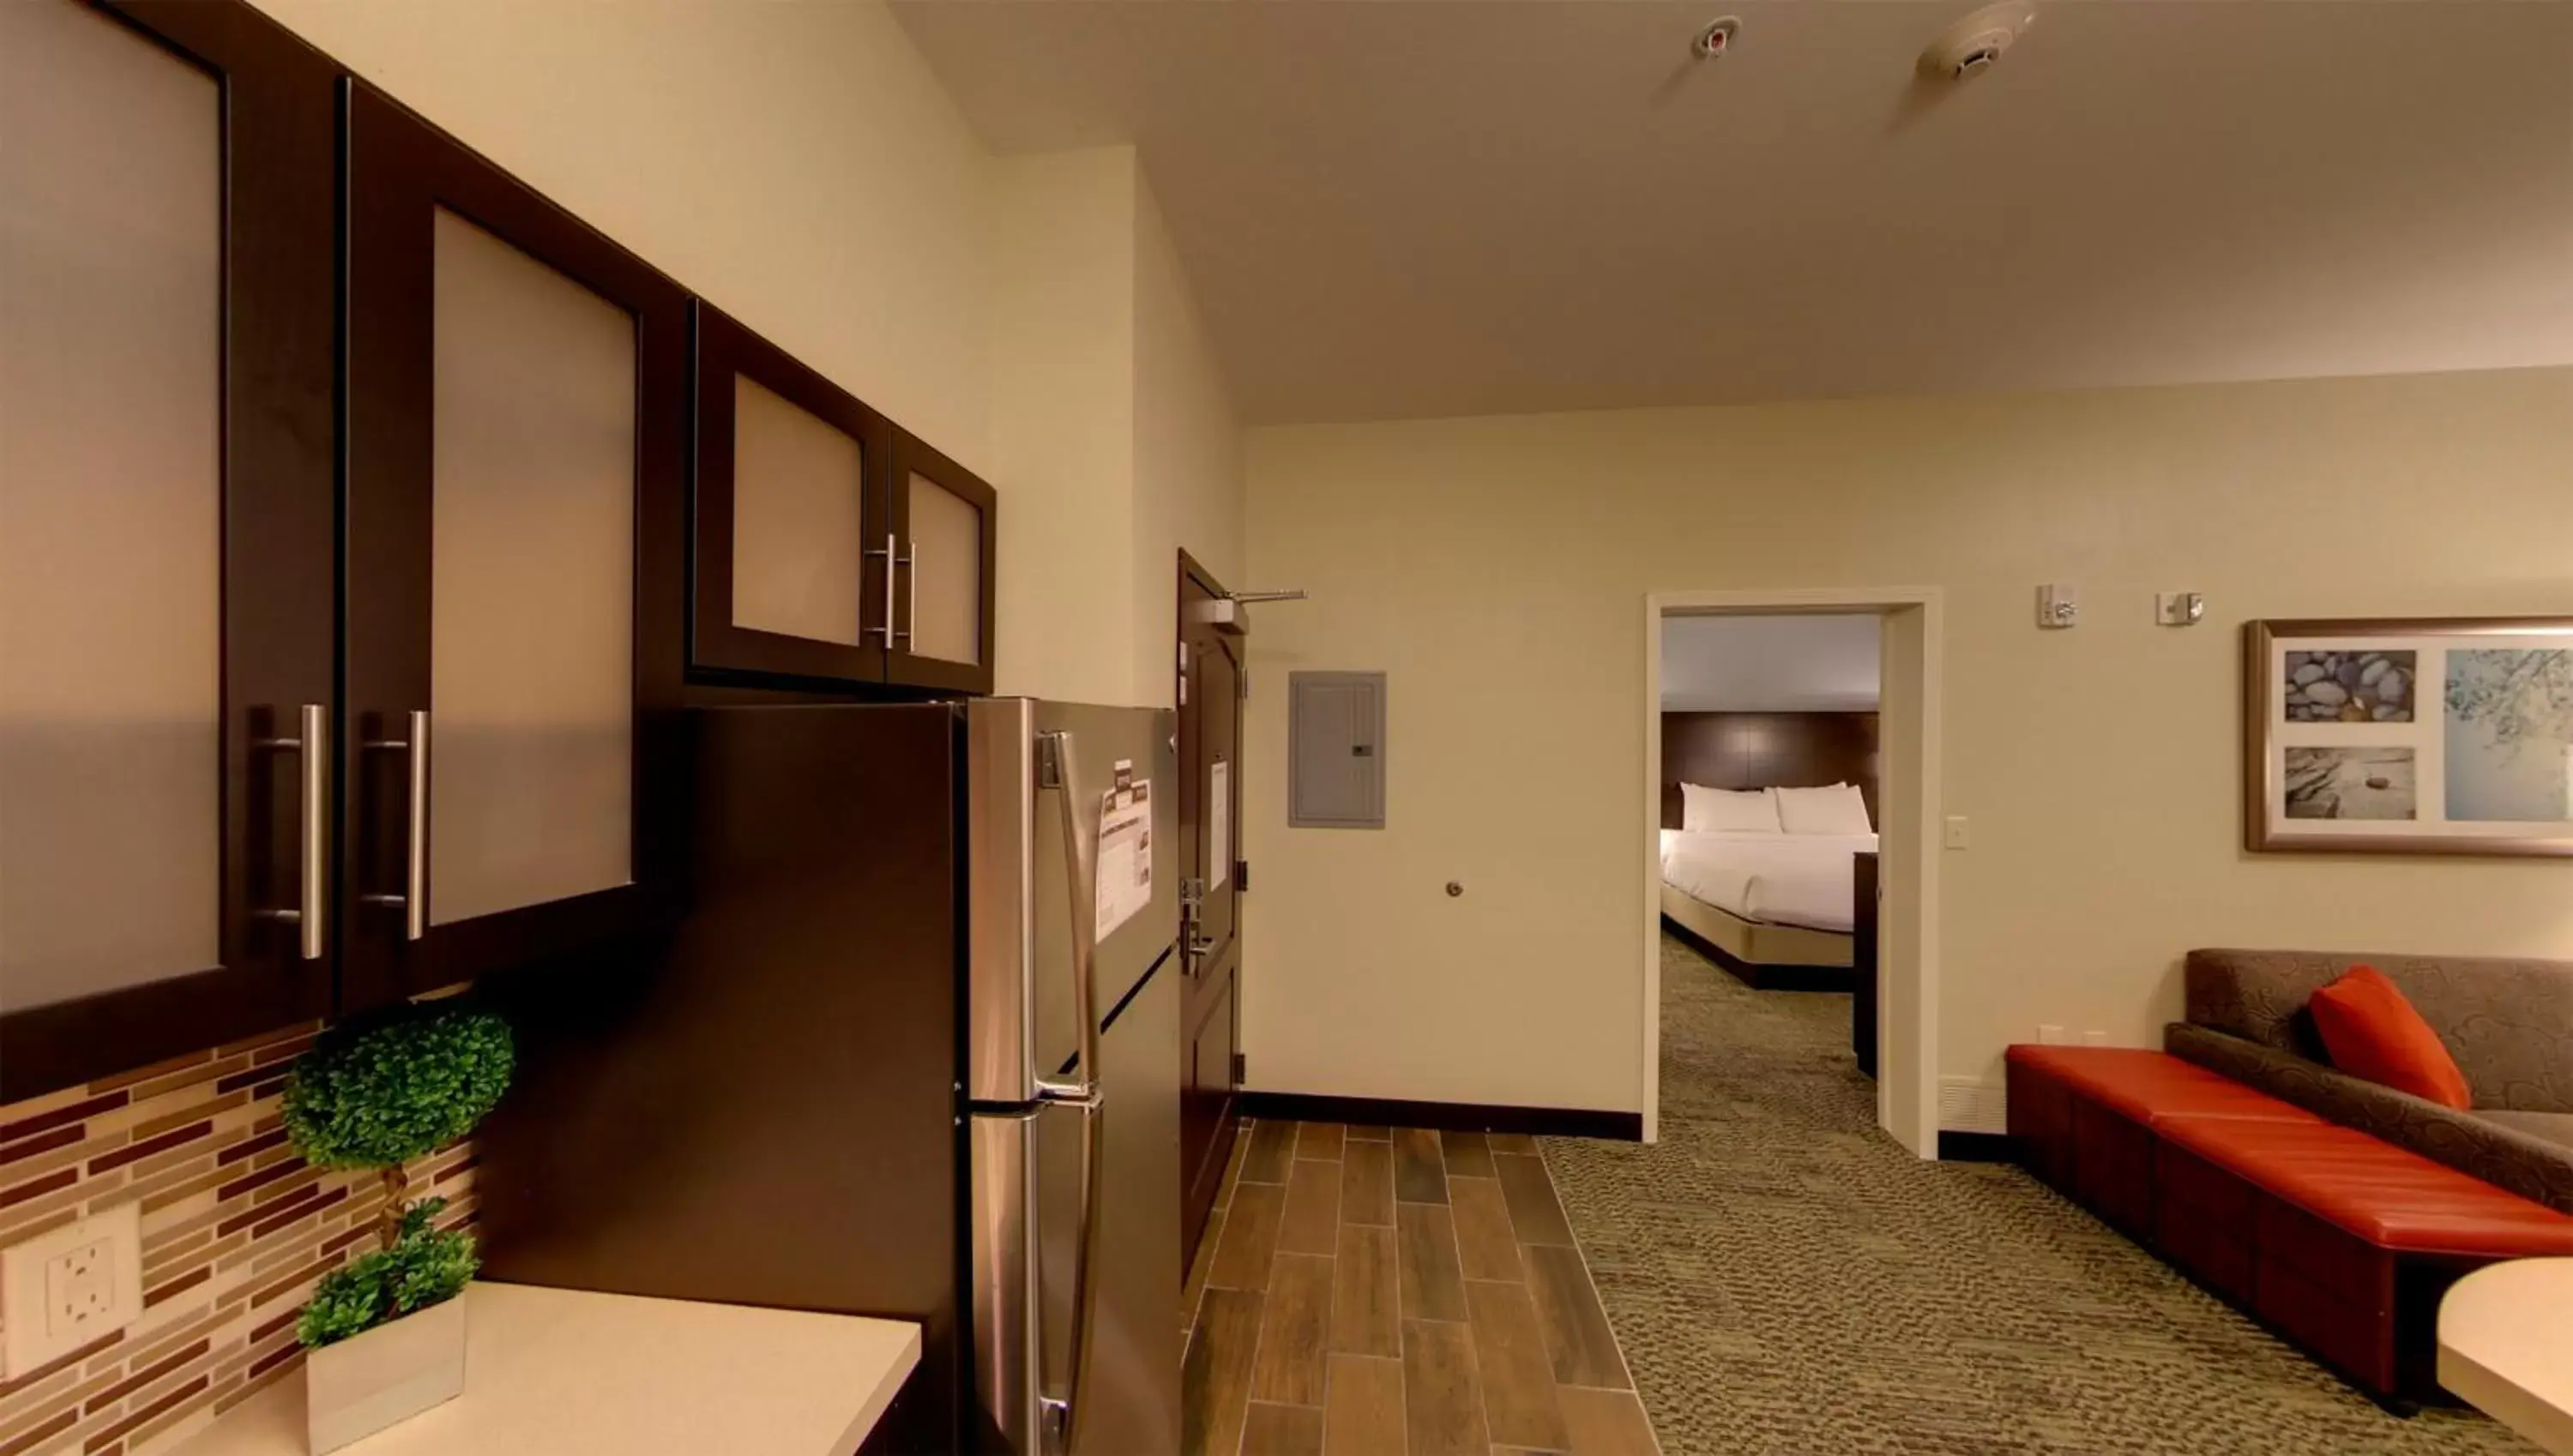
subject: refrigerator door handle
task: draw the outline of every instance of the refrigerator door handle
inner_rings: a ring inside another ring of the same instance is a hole
[[[1076,1450],[1081,1418],[1086,1409],[1097,1301],[1099,1205],[1103,1176],[1103,1101],[1095,1094],[1080,1100],[1048,1103],[1078,1110],[1081,1116],[1081,1208],[1076,1240],[1075,1291],[1067,1353],[1067,1384],[1063,1395],[1043,1397],[1041,1404],[1053,1456],[1069,1456]]]
[[[1099,1092],[1099,1013],[1095,996],[1097,839],[1095,828],[1085,833],[1084,824],[1097,824],[1097,802],[1083,786],[1073,734],[1053,730],[1040,736],[1040,783],[1062,794],[1061,824],[1071,901],[1074,998],[1079,1017],[1079,1081],[1070,1085],[1039,1081],[1038,1091],[1048,1101],[1078,1108],[1082,1117],[1082,1165],[1074,1276],[1075,1285],[1064,1393],[1042,1402],[1057,1454],[1075,1450],[1089,1379],[1097,1301],[1099,1217],[1102,1177],[1104,1108]]]
[[[1080,1099],[1096,1096],[1099,1059],[1099,1017],[1094,984],[1098,944],[1096,910],[1096,830],[1084,833],[1083,820],[1097,821],[1097,802],[1082,785],[1073,734],[1059,730],[1040,734],[1040,785],[1062,794],[1061,831],[1070,896],[1073,1001],[1079,1015],[1077,1081],[1067,1083],[1040,1077],[1035,1085],[1040,1095],[1060,1099]]]

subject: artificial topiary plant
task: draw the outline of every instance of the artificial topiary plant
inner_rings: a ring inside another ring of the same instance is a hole
[[[299,1337],[307,1347],[327,1345],[460,1292],[477,1265],[469,1233],[433,1227],[444,1198],[409,1203],[406,1163],[464,1135],[497,1103],[513,1069],[513,1050],[507,1025],[494,1015],[431,1005],[385,1020],[328,1031],[297,1064],[284,1094],[282,1119],[291,1146],[317,1168],[380,1168],[385,1192],[377,1249],[323,1278],[299,1322]]]

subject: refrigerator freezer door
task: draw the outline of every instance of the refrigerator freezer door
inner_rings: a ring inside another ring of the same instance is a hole
[[[1098,1208],[1098,1296],[1089,1333],[1089,1380],[1074,1418],[1079,1432],[1072,1456],[1167,1456],[1180,1448],[1182,1336],[1173,1312],[1181,1299],[1179,1100],[1181,981],[1172,958],[1136,992],[1102,1039],[1100,1134],[1104,1142],[1104,1171]],[[1079,1118],[1050,1110],[1034,1126],[1045,1391],[1059,1396],[1070,1389],[1081,1166]]]
[[[1033,1108],[1017,1113],[977,1114],[971,1118],[971,1301],[977,1417],[972,1450],[1039,1454],[1042,1352],[1040,1266],[1036,1257],[1039,1112]]]
[[[1179,1089],[1182,982],[1177,957],[1171,957],[1129,1001],[1103,1037],[1101,1063],[1105,1175],[1100,1197],[1097,1308],[1092,1327],[1089,1384],[1074,1456],[1172,1456],[1181,1449],[1183,1339],[1174,1313],[1182,1296]],[[1045,1275],[1050,1300],[1068,1309],[1071,1272],[1068,1229],[1061,1258],[1050,1236]],[[1049,1174],[1078,1151],[1065,1135],[1062,1157],[1045,1148]],[[1068,1346],[1057,1341],[1047,1352],[1058,1358]]]

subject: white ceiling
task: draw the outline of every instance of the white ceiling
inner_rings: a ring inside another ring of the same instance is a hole
[[[2573,363],[2573,4],[2492,0],[2055,0],[2004,64],[1964,85],[1918,80],[1914,57],[1968,3],[1795,0],[1271,0],[1267,3],[1156,3],[1152,0],[894,0],[901,21],[991,146],[1012,153],[1132,141],[1139,146],[1247,418],[1260,423],[1649,404],[2369,373]],[[1746,22],[1733,56],[1702,65],[1687,54],[1698,26],[1728,10]]]
[[[1664,710],[1770,712],[1873,711],[1879,706],[1881,622],[1875,615],[1668,616],[1663,623],[1661,700]]]

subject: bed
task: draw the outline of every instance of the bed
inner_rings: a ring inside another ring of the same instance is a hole
[[[1662,916],[1731,973],[1760,989],[1846,990],[1853,984],[1856,856],[1879,849],[1875,833],[1782,832],[1776,829],[1715,828],[1663,829],[1660,850]],[[1692,824],[1728,823],[1720,814],[1692,819]]]

